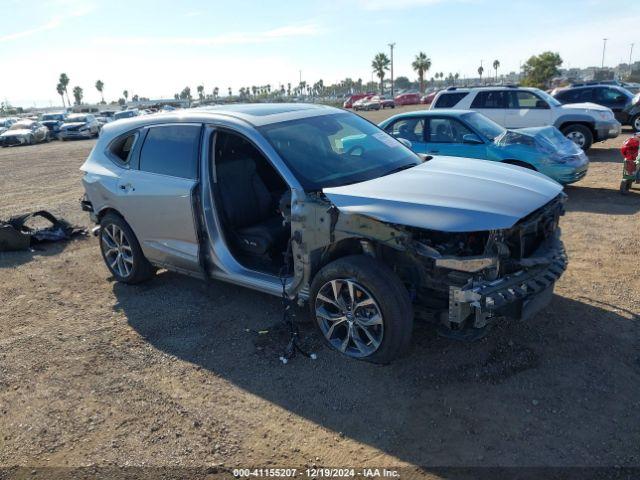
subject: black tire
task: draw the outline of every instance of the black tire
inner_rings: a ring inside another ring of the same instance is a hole
[[[320,334],[330,348],[339,351],[326,337],[321,325],[323,318],[316,313],[316,304],[323,301],[318,299],[318,295],[323,287],[333,280],[344,282],[348,280],[356,283],[358,287],[363,289],[374,301],[381,314],[382,336],[376,349],[372,353],[365,356],[352,355],[347,351],[341,353],[349,357],[374,363],[385,364],[390,362],[405,353],[410,343],[413,326],[413,310],[409,294],[399,277],[387,266],[374,258],[362,255],[354,255],[341,258],[330,263],[321,269],[314,278],[310,290],[309,304],[311,317],[318,328]],[[353,313],[348,327],[345,323],[344,328],[351,328],[351,323],[358,323],[352,319],[356,317]],[[354,329],[363,327],[355,326]]]
[[[634,181],[630,180],[626,180],[624,178],[621,182],[620,187],[620,193],[624,195],[628,193],[631,188],[632,182]]]
[[[517,160],[506,160],[502,163],[518,166],[527,169],[535,171],[537,171],[535,167],[528,163]]]
[[[631,126],[635,132],[640,132],[640,114],[636,114],[631,118],[630,123]]]
[[[562,129],[562,133],[568,138],[573,141],[585,151],[587,151],[591,146],[593,142],[593,134],[589,128],[583,125],[579,124],[573,124],[567,126]]]
[[[133,231],[124,219],[115,213],[107,213],[100,222],[100,232],[99,236],[101,253],[106,266],[118,282],[129,284],[137,284],[145,281],[151,278],[155,274],[155,269],[149,262],[144,255]],[[128,274],[124,274],[116,268],[112,267],[112,262],[107,258],[108,242],[108,237],[107,233],[112,231],[113,226],[122,231],[127,242],[130,252],[130,263],[128,260],[126,265],[130,265]]]

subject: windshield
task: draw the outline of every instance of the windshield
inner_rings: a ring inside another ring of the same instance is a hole
[[[506,129],[496,123],[483,115],[475,112],[471,112],[463,116],[464,120],[489,140],[492,141],[496,138],[504,133]]]
[[[133,111],[122,111],[124,112],[119,112],[114,114],[114,118],[119,119],[123,118],[127,118],[135,116],[135,112]]]
[[[64,118],[65,117],[61,114],[46,114],[42,116],[42,120],[44,121],[53,120],[63,120]]]
[[[541,90],[537,90],[536,93],[537,94],[545,100],[552,106],[556,107],[561,106],[561,103],[555,98],[550,95],[546,92]]]
[[[87,122],[87,117],[85,116],[71,116],[67,118],[67,122],[70,123],[77,123],[81,122],[83,123]]]
[[[401,169],[417,165],[421,162],[416,155],[394,138],[359,116],[348,113],[339,113],[330,115],[305,118],[268,125],[258,129],[274,148],[300,182],[305,190],[315,190],[365,181],[392,173]]]

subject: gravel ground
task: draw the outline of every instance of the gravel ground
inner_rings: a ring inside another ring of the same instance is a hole
[[[620,146],[626,135],[593,147],[588,177],[566,191],[570,197],[561,227],[571,261],[550,306],[528,323],[505,322],[480,341],[468,344],[439,338],[428,325],[417,324],[410,355],[386,368],[344,359],[321,346],[311,327],[302,328],[307,344],[319,354],[316,362],[298,357],[284,367],[277,358],[287,336],[279,325],[281,311],[278,299],[218,282],[204,283],[164,271],[144,286],[116,285],[101,260],[96,239],[87,238],[33,252],[0,254],[0,466],[97,466],[250,467],[322,465],[335,466],[640,466],[640,316],[640,190],[622,198],[617,191],[621,172]],[[60,142],[0,150],[1,188],[0,218],[44,207],[78,224],[88,225],[88,219],[77,207],[82,191],[79,169],[94,141]],[[366,114],[375,121],[398,110]]]

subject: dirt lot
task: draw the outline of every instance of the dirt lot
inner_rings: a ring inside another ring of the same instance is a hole
[[[303,332],[320,357],[315,361],[299,358],[284,367],[276,358],[284,343],[278,299],[218,282],[207,284],[164,271],[144,286],[130,287],[114,283],[101,260],[96,239],[89,238],[35,252],[0,254],[0,466],[62,466],[119,465],[260,467],[317,465],[342,466],[445,466],[640,466],[640,246],[640,190],[624,198],[617,192],[622,164],[618,150],[625,136],[593,147],[588,177],[569,189],[568,212],[561,223],[571,266],[557,285],[552,305],[528,323],[506,322],[476,344],[459,343],[437,337],[429,326],[417,324],[411,354],[386,368],[343,359],[319,345],[315,332],[307,326]],[[79,209],[81,166],[94,141],[77,141],[0,150],[1,188],[0,217],[44,207],[86,226],[89,220]],[[375,121],[395,111],[369,115]]]

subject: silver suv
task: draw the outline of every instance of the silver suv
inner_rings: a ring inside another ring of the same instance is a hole
[[[383,363],[389,362],[408,348],[415,316],[430,318],[450,335],[478,336],[489,324],[505,316],[526,318],[547,304],[566,261],[557,226],[564,199],[560,185],[540,174],[513,166],[444,157],[425,161],[378,127],[354,114],[328,107],[299,104],[229,106],[134,118],[108,124],[82,168],[86,197],[82,204],[96,223],[103,259],[117,281],[134,284],[149,279],[159,267],[206,279],[214,278],[275,295],[282,295],[309,305],[311,316],[329,346],[350,357]]]
[[[593,143],[617,137],[621,131],[621,125],[615,118],[610,108],[592,103],[576,103],[564,105],[547,93],[539,89],[513,86],[502,86],[488,87],[464,88],[451,87],[438,93],[431,105],[432,110],[443,108],[465,110],[473,110],[481,113],[505,128],[511,129],[532,127],[555,126],[585,151],[589,149]]]

